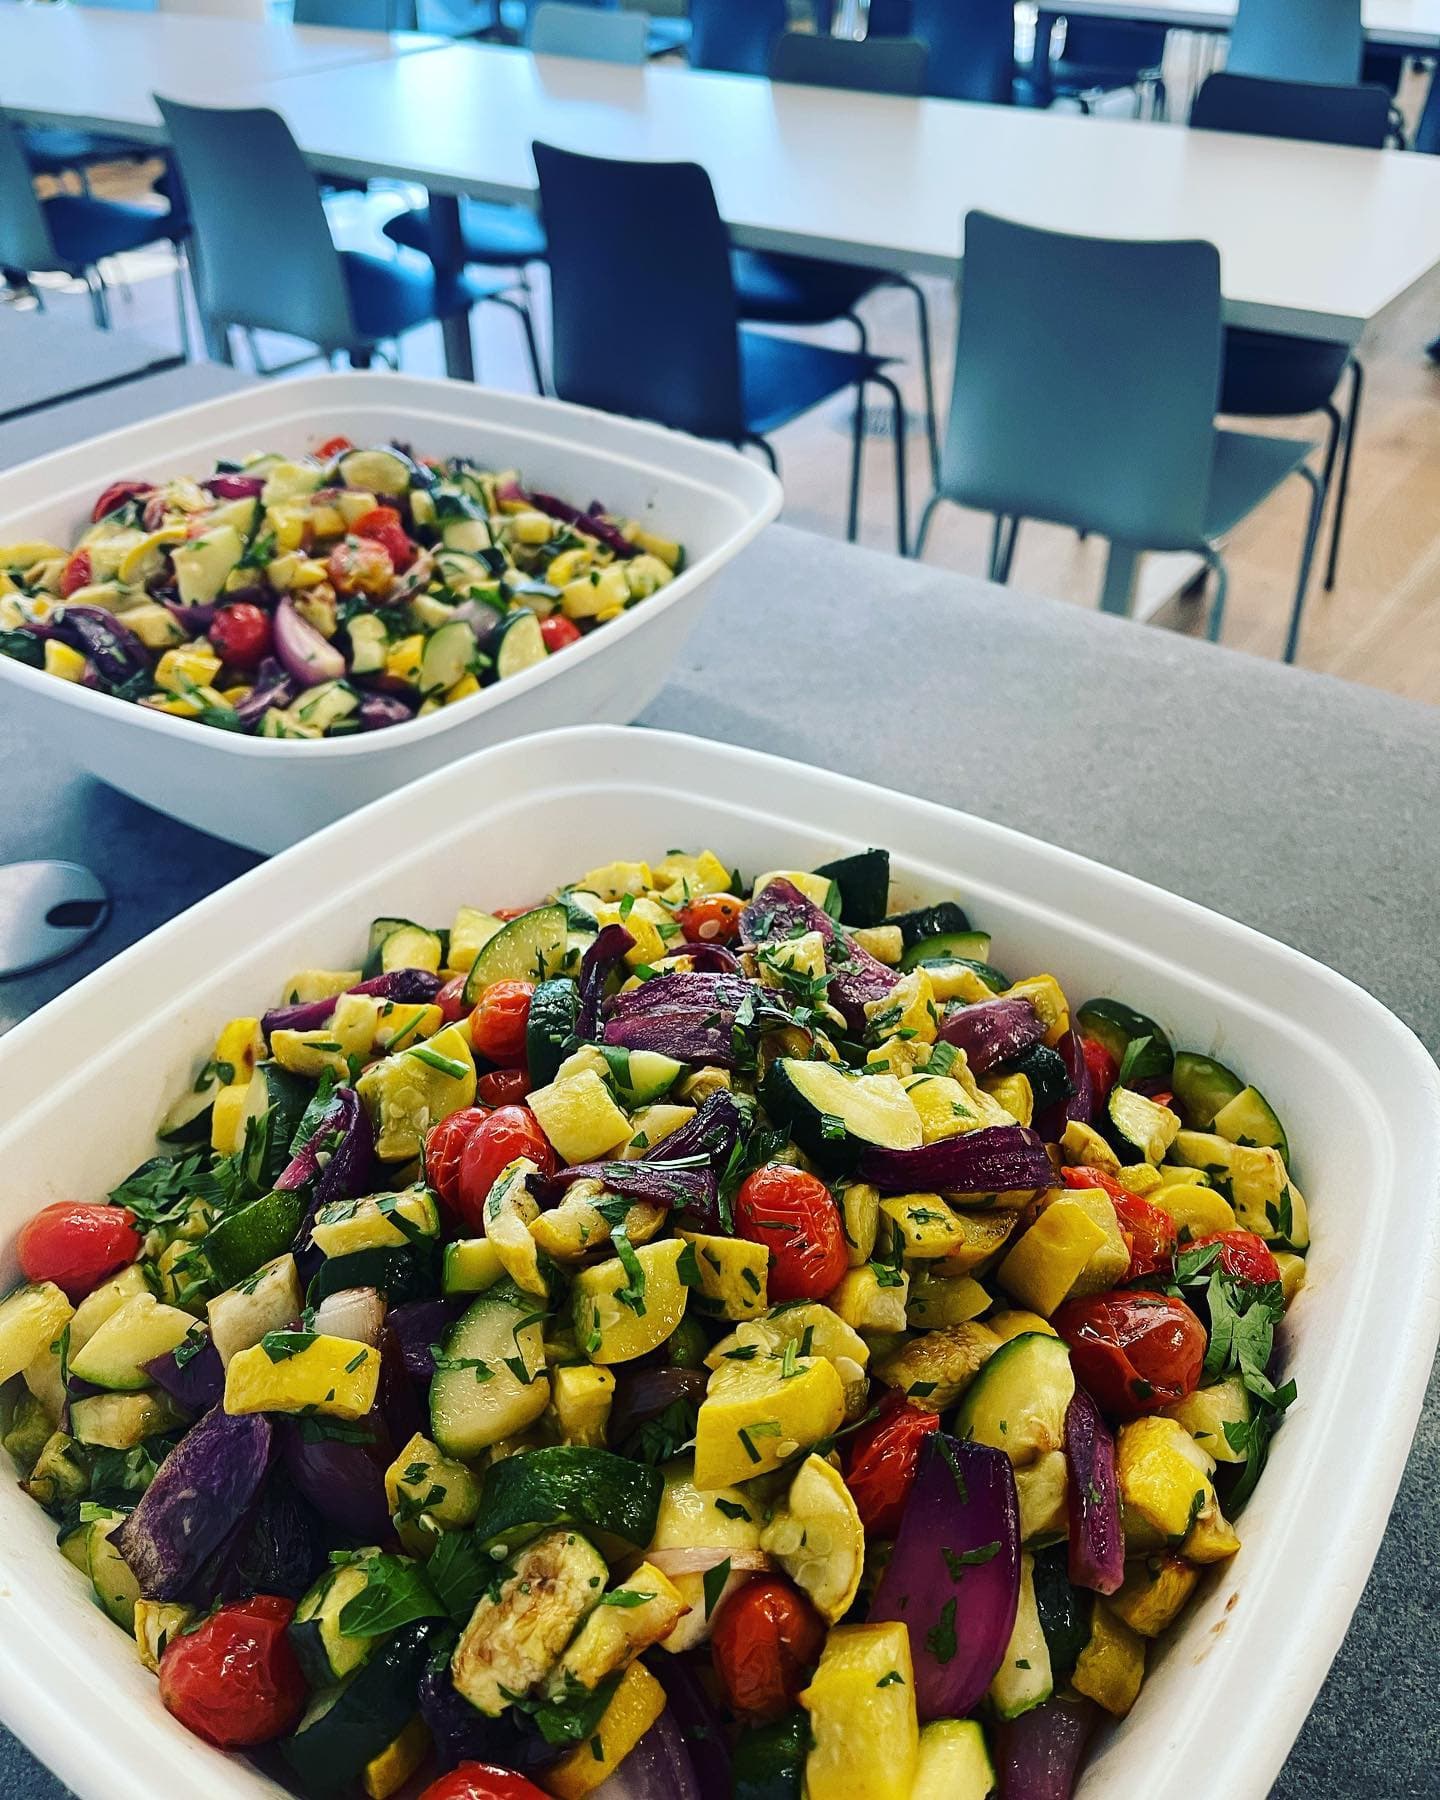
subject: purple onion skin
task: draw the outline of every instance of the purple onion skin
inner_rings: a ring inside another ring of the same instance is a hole
[[[274,657],[266,657],[258,667],[250,694],[236,704],[236,717],[244,729],[251,730],[271,707],[285,708],[295,699],[298,689],[281,664]]]
[[[703,1101],[692,1119],[646,1150],[640,1160],[644,1162],[661,1161],[678,1161],[696,1155],[706,1155],[714,1165],[725,1166],[744,1127],[744,1115],[729,1090],[718,1090]]]
[[[677,1400],[689,1400],[698,1405],[704,1396],[709,1377],[707,1369],[622,1365],[617,1373],[613,1404],[607,1426],[607,1438],[612,1446],[622,1444],[636,1429],[661,1414]]]
[[[46,628],[49,632],[87,656],[105,681],[116,685],[141,672],[148,672],[153,666],[152,657],[142,642],[128,627],[101,608],[64,601],[57,615]]]
[[[742,974],[672,971],[658,974],[637,987],[614,996],[604,1008],[608,1020],[623,1020],[661,1012],[703,1012],[719,1009],[734,1010],[747,998],[760,990],[758,984]]]
[[[201,1413],[218,1404],[224,1393],[225,1375],[219,1354],[213,1343],[207,1339],[203,1347],[179,1366],[174,1352],[166,1352],[145,1365],[146,1373],[181,1407],[195,1414]]]
[[[301,1421],[283,1420],[279,1434],[285,1469],[298,1492],[321,1517],[348,1535],[368,1544],[390,1542],[394,1534],[384,1487],[384,1468],[370,1446],[326,1437],[307,1442]]]
[[[249,498],[259,498],[265,485],[264,476],[224,473],[206,479],[201,485],[217,499],[231,501]]]
[[[578,976],[579,1005],[576,1022],[576,1034],[581,1042],[593,1042],[598,1030],[604,984],[610,973],[634,946],[635,939],[622,924],[604,926],[585,951]]]
[[[1065,1065],[1072,1091],[1068,1098],[1048,1108],[1034,1120],[1035,1127],[1047,1141],[1058,1141],[1063,1134],[1067,1123],[1074,1120],[1087,1124],[1092,1124],[1096,1113],[1094,1089],[1079,1036],[1072,1028],[1062,1036],[1055,1047]]]
[[[690,1657],[666,1652],[647,1662],[667,1692],[668,1710],[687,1740],[702,1746],[693,1763],[701,1800],[732,1800],[731,1754],[729,1741],[718,1714]]]
[[[697,972],[718,973],[740,972],[740,964],[737,957],[725,946],[714,942],[688,940],[666,950],[668,955],[674,957],[687,957],[691,959]]]
[[[313,1210],[333,1200],[357,1197],[367,1190],[373,1164],[373,1128],[355,1089],[338,1087],[315,1131],[274,1182],[276,1191],[294,1191],[314,1180],[315,1190]],[[342,1137],[322,1169],[319,1160],[320,1147],[338,1130]]]
[[[422,969],[397,969],[362,981],[347,989],[346,993],[367,995],[407,1004],[430,1004],[442,985],[437,975]],[[300,1030],[320,1029],[329,1022],[338,1002],[338,995],[319,1000],[273,1009],[262,1017],[262,1030],[267,1038],[277,1029]]]
[[[594,512],[584,512],[552,495],[531,491],[520,490],[521,496],[539,510],[596,538],[621,557],[629,558],[640,554],[639,548],[606,520],[597,516]]]
[[[418,1685],[418,1708],[432,1739],[440,1768],[449,1770],[469,1761],[515,1770],[533,1771],[556,1759],[563,1752],[548,1745],[538,1733],[523,1732],[517,1724],[517,1709],[509,1708],[496,1719],[481,1713],[456,1691],[447,1665],[424,1673]]]
[[[860,1179],[872,1183],[885,1195],[931,1191],[974,1193],[1012,1192],[1049,1187],[1054,1183],[1055,1169],[1039,1135],[1026,1127],[993,1126],[912,1149],[871,1149],[861,1156],[859,1166]]]
[[[737,1015],[731,1010],[695,1007],[680,1011],[656,1011],[607,1021],[602,1040],[608,1045],[637,1050],[653,1050],[681,1062],[733,1068],[738,1062],[731,1034]]]
[[[397,696],[375,693],[366,693],[361,699],[357,714],[362,731],[372,731],[410,722],[414,715],[412,709]]]
[[[381,1371],[377,1409],[393,1453],[418,1433],[427,1434],[431,1430],[427,1406],[422,1403],[421,1390],[408,1372],[402,1347],[395,1333],[387,1328],[381,1332]]]
[[[773,880],[741,913],[740,936],[751,943],[789,937],[813,930],[820,934],[828,949],[842,935],[832,919],[786,879]],[[835,961],[827,997],[844,1016],[850,1031],[862,1032],[866,1023],[865,1006],[885,997],[900,981],[901,975],[877,960],[851,939],[846,938],[844,959]]]
[[[326,1552],[315,1513],[289,1484],[271,1479],[249,1518],[219,1559],[215,1570],[203,1583],[202,1598],[227,1601],[255,1593],[283,1595],[298,1601],[326,1564]]]
[[[1087,1702],[1053,1699],[996,1728],[991,1737],[999,1779],[999,1800],[1070,1800],[1083,1755],[1096,1718],[1096,1709]]]
[[[997,999],[958,1007],[943,1017],[938,1029],[939,1037],[964,1051],[972,1074],[980,1076],[1044,1039],[1046,1027],[1027,998],[1011,999]]]
[[[578,1164],[562,1169],[554,1177],[531,1176],[528,1186],[536,1199],[547,1205],[558,1202],[566,1189],[577,1180],[590,1179],[601,1181],[609,1191],[636,1201],[669,1207],[718,1224],[716,1177],[712,1169],[697,1166],[676,1168],[657,1158],[653,1161],[635,1160]]]
[[[434,1376],[433,1346],[440,1342],[448,1328],[464,1309],[464,1303],[440,1298],[408,1302],[389,1310],[386,1315],[386,1326],[394,1340],[406,1372],[413,1380],[428,1381]]]
[[[614,1773],[593,1790],[594,1800],[701,1800],[701,1790],[693,1760],[676,1719],[668,1706]]]
[[[277,607],[273,616],[273,631],[276,654],[291,677],[302,686],[311,686],[343,677],[348,669],[342,653],[299,614],[290,600],[284,598]]]
[[[1004,1655],[1015,1623],[1020,1589],[1020,1534],[1017,1491],[1009,1458],[1002,1452],[935,1432],[925,1440],[893,1552],[870,1608],[869,1623],[903,1622],[910,1636],[919,1720],[964,1717],[982,1700]],[[993,1544],[999,1547],[988,1559],[952,1572],[945,1551],[958,1555],[985,1550]],[[946,1637],[954,1626],[955,1653],[942,1662],[926,1642],[934,1634]]]
[[[1067,1506],[1069,1521],[1068,1573],[1072,1583],[1104,1595],[1115,1593],[1124,1581],[1125,1545],[1117,1478],[1115,1441],[1089,1394],[1077,1387],[1067,1412],[1064,1431],[1064,1449],[1067,1466]]]
[[[217,1407],[204,1415],[168,1454],[135,1509],[115,1532],[115,1544],[134,1575],[145,1598],[172,1601],[183,1597],[206,1564],[251,1509],[269,1470],[275,1447],[271,1423],[264,1414],[230,1415]]]

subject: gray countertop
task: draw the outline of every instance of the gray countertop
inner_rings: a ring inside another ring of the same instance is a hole
[[[1063,844],[1240,919],[1315,956],[1364,985],[1440,1051],[1435,828],[1440,812],[1440,711],[774,526],[717,581],[713,606],[642,722],[748,745],[921,794]],[[1440,1392],[1434,1385],[1373,1578],[1328,1682],[1273,1793],[1282,1799],[1434,1797],[1440,1760],[1440,1565],[1432,1550],[1440,1455]],[[0,716],[0,759],[25,777],[0,789],[0,839],[6,857],[57,855],[90,862],[111,889],[115,914],[86,952],[49,970],[0,984],[0,1026],[26,1014],[117,950],[256,860],[64,770],[50,751]],[[61,1800],[64,1790],[0,1732],[0,1793],[18,1800]],[[30,422],[47,449],[74,429],[52,412]],[[0,465],[20,455],[20,427],[0,427]],[[176,405],[175,376],[146,383]],[[130,418],[143,389],[124,390]]]

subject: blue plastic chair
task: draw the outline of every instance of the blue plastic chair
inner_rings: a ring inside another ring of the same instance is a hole
[[[296,25],[336,27],[381,32],[412,31],[417,30],[416,0],[294,0],[293,21]]]
[[[789,24],[786,0],[690,0],[691,26],[688,60],[692,68],[758,76],[769,75],[775,46]]]
[[[937,97],[996,104],[1013,102],[1016,72],[1014,51],[1015,29],[1013,0],[882,0],[878,5],[872,0],[866,39],[890,36],[916,38],[926,46],[928,55],[925,93]]]
[[[881,287],[904,287],[915,300],[932,480],[940,465],[928,304],[922,287],[909,276],[842,262],[787,254],[737,249],[732,254],[732,272],[740,318],[750,322],[809,328],[846,319],[858,333],[860,351],[868,351],[867,329],[856,309],[864,298]],[[860,42],[799,33],[784,33],[776,42],[771,72],[776,81],[877,93],[918,95],[925,90],[926,50],[916,39],[868,38]]]
[[[1031,83],[1041,104],[1048,105],[1056,98],[1074,99],[1083,111],[1090,112],[1094,98],[1108,92],[1133,89],[1137,117],[1142,109],[1142,96],[1147,89],[1152,96],[1152,115],[1163,118],[1166,110],[1166,90],[1162,69],[1167,37],[1166,27],[1088,17],[1066,17],[1062,11],[1040,11],[1037,19]],[[1064,46],[1059,58],[1052,58],[1053,29],[1063,16],[1066,20]]]
[[[157,97],[193,219],[197,250],[196,286],[213,355],[229,362],[229,328],[275,331],[308,340],[329,358],[343,351],[355,367],[368,367],[381,346],[417,326],[467,313],[475,302],[490,301],[521,310],[500,285],[480,283],[465,275],[413,269],[398,262],[334,247],[317,184],[284,121],[270,109],[211,109]]]
[[[1303,81],[1344,86],[1359,83],[1365,42],[1361,0],[1244,0],[1239,0],[1226,61],[1227,73],[1290,81]]]
[[[106,258],[157,243],[171,242],[176,256],[176,295],[180,343],[187,360],[190,348],[184,281],[183,241],[189,227],[177,210],[162,212],[82,195],[58,194],[42,201],[37,196],[21,130],[0,110],[0,267],[21,276],[54,271],[83,279],[89,292],[96,325],[105,330],[111,325],[106,284],[99,265]]]
[[[1334,486],[1336,497],[1325,574],[1327,592],[1335,585],[1364,380],[1362,364],[1346,345],[1230,326],[1226,332],[1220,412],[1245,416],[1278,418],[1325,412],[1329,425],[1321,479],[1326,499]],[[1335,87],[1309,83],[1271,81],[1224,72],[1209,76],[1197,96],[1190,115],[1193,128],[1292,138],[1370,149],[1381,149],[1389,131],[1390,100],[1384,87]],[[1349,403],[1343,416],[1334,399],[1347,370],[1350,378]],[[1338,485],[1334,478],[1339,455]]]
[[[1127,611],[1136,558],[1143,549],[1200,554],[1218,575],[1208,634],[1219,639],[1228,577],[1217,543],[1293,473],[1305,479],[1313,494],[1285,656],[1293,660],[1320,520],[1322,487],[1305,460],[1313,445],[1298,440],[1234,433],[1214,426],[1222,344],[1220,262],[1215,246],[1201,242],[1125,242],[1051,233],[972,211],[965,224],[963,287],[952,402],[940,482],[921,519],[917,555],[940,500],[994,513],[990,574],[1006,581],[1021,520],[1040,518],[1111,539],[1103,606]]]
[[[535,9],[529,20],[528,43],[533,54],[580,58],[592,61],[635,66],[643,65],[648,53],[648,18],[643,14],[565,0],[546,0]]]
[[[850,473],[848,532],[852,541],[858,533],[865,388],[873,382],[889,394],[894,417],[897,538],[903,555],[908,532],[902,399],[878,358],[740,329],[730,269],[730,245],[707,173],[695,164],[616,161],[589,157],[536,142],[533,148],[550,251],[555,392],[566,400],[660,423],[706,438],[759,447],[778,472],[769,433],[847,389],[857,390]],[[637,246],[664,245],[637,280]]]

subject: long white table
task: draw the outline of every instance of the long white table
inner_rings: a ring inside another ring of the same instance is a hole
[[[279,80],[328,73],[368,61],[386,60],[443,46],[445,38],[293,25],[280,20],[255,21],[174,13],[135,13],[88,6],[19,4],[0,0],[0,104],[19,117],[92,129],[122,127],[159,139],[159,120],[151,96],[156,92],[198,104],[252,105]]]
[[[270,104],[283,114],[313,164],[344,175],[413,179],[436,195],[533,200],[532,139],[615,157],[696,160],[712,173],[723,215],[742,244],[847,259],[867,265],[953,275],[959,270],[961,221],[975,207],[1047,227],[1120,237],[1209,239],[1220,248],[1228,319],[1239,324],[1352,343],[1440,270],[1440,159],[1199,132],[1159,124],[949,102],[856,95],[653,65],[631,69],[465,43],[300,70],[316,36],[191,18],[183,41],[167,18],[89,12],[57,14],[0,4],[0,97],[26,120],[104,125],[160,140],[152,88],[203,103]],[[16,16],[68,35],[76,54],[48,56],[38,39],[14,49]],[[255,38],[248,65],[225,54],[245,31]]]
[[[1234,22],[1237,0],[1068,0],[1068,4],[1057,0],[1053,10],[1072,16],[1095,16],[1166,25],[1170,29],[1211,32],[1229,32]],[[1440,50],[1440,0],[1365,0],[1363,15],[1365,33],[1370,42],[1422,52]],[[1299,11],[1308,0],[1292,0]]]

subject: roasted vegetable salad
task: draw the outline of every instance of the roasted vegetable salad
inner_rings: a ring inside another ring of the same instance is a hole
[[[514,472],[491,472],[469,457],[428,462],[393,444],[365,449],[335,437],[305,457],[269,453],[221,465],[206,479],[117,480],[97,496],[91,525],[70,548],[35,540],[0,547],[0,652],[51,674],[175,716],[264,738],[313,739],[389,727],[453,704],[564,650],[666,586],[683,565],[683,548],[636,523],[526,489]]]
[[[1018,970],[952,900],[897,911],[883,850],[744,880],[710,851],[599,866],[543,901],[493,912],[464,905],[446,926],[380,917],[349,968],[296,971],[267,1013],[231,1020],[159,1128],[160,1149],[108,1197],[47,1205],[16,1245],[26,1283],[0,1302],[0,1372],[12,1395],[5,1444],[71,1560],[158,1679],[162,1704],[209,1742],[276,1756],[301,1794],[384,1796],[425,1786],[430,1800],[711,1800],[1053,1799],[1070,1791],[1095,1722],[1135,1704],[1150,1648],[1239,1541],[1235,1523],[1295,1389],[1276,1372],[1275,1330],[1303,1283],[1309,1226],[1281,1121],[1257,1089],[1117,998],[1074,1003],[1051,972]]]

